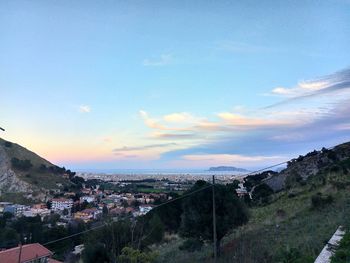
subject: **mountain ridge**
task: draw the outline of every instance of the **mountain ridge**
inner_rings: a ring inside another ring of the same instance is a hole
[[[9,193],[16,193],[24,195],[26,198],[38,200],[44,200],[47,195],[52,195],[63,190],[67,186],[72,185],[67,176],[71,173],[71,172],[55,165],[33,152],[18,144],[0,138],[0,196]]]
[[[306,154],[305,156],[301,155],[297,158],[292,159],[287,163],[287,167],[278,173],[268,177],[261,181],[266,184],[275,192],[277,192],[285,188],[294,181],[303,181],[307,180],[311,176],[315,176],[321,171],[328,168],[328,169],[339,162],[350,158],[350,142],[346,142],[328,149],[324,148],[318,151],[315,150]]]

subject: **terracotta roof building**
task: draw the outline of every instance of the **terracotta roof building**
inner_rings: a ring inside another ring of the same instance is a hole
[[[23,245],[20,249],[20,246],[2,251],[0,251],[0,262],[3,263],[32,263],[36,262],[45,263],[60,263],[59,261],[52,259],[51,258],[53,254],[53,252],[52,252],[43,246],[38,243],[32,243],[34,244],[29,244]]]

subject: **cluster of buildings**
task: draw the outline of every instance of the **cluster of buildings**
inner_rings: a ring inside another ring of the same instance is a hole
[[[47,208],[46,204],[43,203],[35,204],[31,206],[24,205],[20,204],[15,204],[8,202],[0,202],[0,214],[2,214],[6,212],[11,213],[13,216],[18,217],[24,216],[27,217],[34,217],[39,215],[42,219],[46,216],[50,216],[51,210]]]
[[[114,217],[116,217],[127,214],[135,217],[146,214],[154,207],[153,204],[156,199],[163,199],[167,198],[167,195],[162,193],[139,193],[135,194],[131,193],[119,193],[117,194],[107,190],[103,192],[99,190],[93,190],[89,188],[84,188],[81,191],[78,201],[75,193],[65,193],[63,197],[50,199],[48,204],[46,203],[40,203],[29,206],[20,204],[16,204],[8,202],[0,202],[0,214],[7,212],[11,213],[14,217],[32,217],[39,216],[43,219],[51,214],[60,214],[62,219],[66,222],[73,220],[83,220],[85,223],[98,220],[101,218],[103,213],[107,213]]]

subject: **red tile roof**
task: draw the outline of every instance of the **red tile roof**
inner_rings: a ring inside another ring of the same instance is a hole
[[[21,258],[20,263],[25,262],[43,257],[50,257],[54,254],[52,252],[43,246],[38,243],[24,245],[23,244],[21,254]],[[0,262],[13,263],[18,263],[19,256],[20,252],[20,247],[16,247],[14,248],[9,249],[0,252]]]
[[[48,263],[63,263],[60,261],[58,261],[54,259],[50,258]]]

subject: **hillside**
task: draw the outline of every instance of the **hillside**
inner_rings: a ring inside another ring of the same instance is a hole
[[[67,178],[70,172],[53,164],[29,150],[15,143],[6,141],[0,138],[0,196],[3,200],[5,196],[12,196],[17,198],[21,195],[26,198],[44,200],[46,195],[50,195],[60,191],[71,184],[68,178]]]
[[[350,141],[336,146],[334,148],[330,149],[323,148],[323,149],[319,151],[313,150],[315,151],[310,152],[304,156],[300,156],[288,162],[287,168],[283,170],[279,173],[265,179],[264,182],[276,192],[281,190],[289,186],[295,181],[304,180],[304,181],[310,177],[315,175],[327,168],[332,169],[330,168],[336,169],[338,168],[334,167],[339,162],[344,160],[350,157]]]
[[[337,146],[330,150],[315,151],[290,161],[286,169],[279,173],[268,171],[258,175],[253,175],[249,182],[258,185],[268,182],[273,178],[281,178],[282,186],[277,192],[266,192],[264,198],[253,196],[253,200],[246,201],[250,212],[250,218],[247,224],[232,230],[223,240],[223,253],[217,262],[242,262],[246,263],[261,262],[280,262],[303,263],[313,262],[331,236],[340,225],[350,230],[350,143],[346,143]],[[184,241],[180,236],[169,236],[167,242],[153,248],[159,255],[157,262],[212,262],[212,243],[207,243],[200,249],[192,251],[179,250]]]

